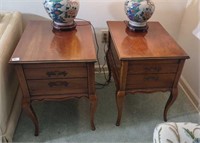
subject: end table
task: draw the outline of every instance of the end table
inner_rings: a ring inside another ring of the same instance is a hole
[[[88,23],[84,22],[77,22],[76,30],[68,31],[54,31],[52,28],[52,23],[49,21],[31,21],[27,26],[9,62],[15,66],[18,77],[22,91],[23,95],[22,107],[27,115],[31,118],[35,126],[35,135],[37,136],[39,133],[39,127],[38,120],[34,111],[31,104],[32,101],[56,101],[65,100],[73,98],[79,98],[84,97],[89,98],[90,104],[90,119],[91,129],[95,131],[94,118],[94,114],[96,109],[96,105],[97,99],[95,91],[95,81],[94,64],[96,61],[96,55],[95,48],[93,40],[93,35],[91,27]]]
[[[123,107],[124,98],[127,93],[133,94],[137,92],[152,93],[150,92],[163,91],[161,92],[169,91],[171,92],[170,96],[165,106],[163,117],[164,117],[164,121],[167,121],[167,114],[168,110],[173,103],[176,99],[178,94],[178,90],[177,86],[184,64],[185,60],[189,58],[189,57],[173,39],[166,31],[159,22],[149,22],[148,25],[149,27],[148,32],[133,32],[128,29],[126,23],[123,21],[109,21],[107,22],[109,29],[109,47],[106,55],[109,71],[109,77],[111,77],[111,72],[115,81],[116,89],[116,99],[118,114],[116,125],[118,126],[120,125]]]

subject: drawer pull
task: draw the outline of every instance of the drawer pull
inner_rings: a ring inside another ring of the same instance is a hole
[[[156,66],[154,67],[146,67],[143,69],[147,72],[159,72],[161,69],[161,67]]]
[[[58,87],[62,86],[67,87],[68,86],[68,82],[64,81],[57,81],[55,82],[50,82],[48,83],[49,87],[52,87],[50,88],[54,87]]]
[[[57,76],[61,76],[65,77],[68,73],[64,71],[60,72],[61,71],[51,71],[46,73],[48,77]]]
[[[158,81],[159,79],[159,77],[157,76],[148,76],[143,78],[145,79],[143,80],[148,81]]]

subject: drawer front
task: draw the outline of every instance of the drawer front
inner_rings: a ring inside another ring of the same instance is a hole
[[[28,87],[31,95],[45,95],[62,94],[69,94],[82,93],[86,93],[88,92],[87,87],[88,83],[87,82],[87,78],[79,78],[75,79],[59,79],[41,80],[27,80]]]
[[[155,61],[151,60],[147,62],[143,61],[139,61],[131,62],[129,63],[128,74],[132,74],[145,73],[176,73],[178,68],[178,60],[163,60]]]
[[[25,68],[24,71],[26,78],[27,79],[41,79],[58,78],[70,78],[75,77],[79,78],[83,77],[87,77],[87,69],[83,67],[75,67],[73,68],[39,68],[41,69],[35,68]]]
[[[143,74],[139,75],[129,75],[127,79],[126,88],[127,90],[132,89],[137,89],[154,88],[171,88],[173,84],[175,78],[175,74]]]

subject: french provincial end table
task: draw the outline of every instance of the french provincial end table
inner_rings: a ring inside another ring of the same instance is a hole
[[[163,116],[165,121],[167,121],[167,113],[169,108],[173,104],[177,97],[178,93],[177,85],[184,65],[185,60],[189,58],[189,57],[173,39],[161,25],[159,22],[148,22],[149,27],[148,32],[133,32],[128,29],[126,23],[123,21],[108,21],[109,35],[109,43],[108,50],[106,54],[107,61],[109,72],[109,80],[112,74],[115,82],[116,88],[116,99],[118,114],[116,125],[119,126],[121,121],[123,106],[124,98],[126,94],[133,94],[139,92],[149,93],[159,91],[165,92],[166,91],[170,91],[170,95],[165,107]]]
[[[97,97],[95,91],[95,79],[94,64],[96,61],[96,55],[95,48],[93,40],[93,35],[91,27],[88,23],[84,22],[77,22],[76,30],[68,31],[54,31],[52,28],[52,23],[49,21],[31,21],[27,26],[10,60],[10,64],[14,64],[18,77],[20,85],[23,95],[22,107],[25,112],[31,119],[34,124],[35,128],[35,135],[37,136],[39,133],[39,125],[38,120],[34,111],[31,104],[32,101],[56,101],[65,100],[73,98],[78,98],[85,97],[89,99],[90,103],[90,119],[91,129],[95,130],[94,120],[94,116],[96,108]]]

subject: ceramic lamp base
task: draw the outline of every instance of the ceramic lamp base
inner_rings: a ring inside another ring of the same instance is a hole
[[[148,28],[148,26],[146,22],[144,23],[136,23],[138,22],[129,21],[128,26],[128,27],[131,31],[140,32],[147,32]]]
[[[53,22],[53,28],[56,30],[66,31],[75,29],[76,28],[76,24],[74,20],[73,22],[67,23],[59,23]]]

